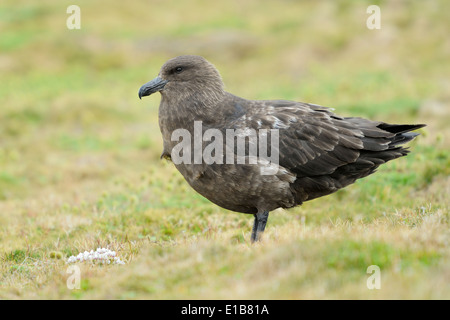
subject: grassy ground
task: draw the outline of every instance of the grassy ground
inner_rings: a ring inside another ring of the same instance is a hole
[[[449,1],[298,2],[290,1],[178,1],[176,6],[167,1],[129,1],[110,4],[81,0],[81,30],[66,29],[68,1],[3,1],[0,8],[0,299],[40,298],[88,299],[109,298],[192,299],[201,298],[289,299],[314,298],[387,298],[450,299],[449,203],[450,185],[450,84]],[[306,203],[302,207],[272,212],[262,244],[249,245],[252,217],[223,210],[194,193],[170,163],[159,160],[162,144],[157,121],[158,95],[141,101],[136,97],[140,85],[153,78],[164,61],[179,54],[201,54],[217,65],[230,92],[251,99],[288,99],[310,102],[336,108],[337,114],[368,117],[393,123],[428,123],[411,147],[411,155],[381,167],[377,173],[333,195]],[[67,257],[106,246],[128,262],[124,265],[102,266],[80,265],[81,289],[68,290]],[[381,30],[368,30],[366,7],[377,2],[381,9]],[[381,273],[381,289],[369,290],[366,285],[369,265],[378,265]]]

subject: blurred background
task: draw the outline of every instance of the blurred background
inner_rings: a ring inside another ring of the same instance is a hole
[[[141,247],[157,242],[162,246],[184,237],[221,233],[229,243],[245,245],[252,219],[216,207],[192,191],[170,164],[159,160],[162,144],[157,119],[159,94],[140,101],[137,95],[139,87],[155,77],[165,60],[184,54],[202,55],[218,68],[229,92],[248,99],[282,99],[309,102],[333,108],[339,115],[364,117],[394,123],[424,123],[428,125],[412,145],[412,155],[384,167],[368,180],[321,202],[314,201],[306,207],[279,214],[273,221],[273,229],[287,227],[292,219],[320,227],[335,219],[354,221],[355,217],[368,223],[398,209],[407,213],[396,222],[412,227],[416,212],[442,212],[448,221],[450,109],[450,19],[450,2],[445,0],[427,1],[233,1],[86,1],[21,1],[1,0],[0,12],[0,252],[3,256],[0,297],[21,297],[26,294],[20,288],[49,288],[44,297],[54,297],[53,271],[62,279],[56,285],[63,286],[62,267],[49,258],[50,252],[61,252],[64,257],[100,244],[122,250],[130,261],[141,255]],[[400,259],[420,260],[419,251],[438,265],[449,259],[439,244],[428,251],[422,247]],[[184,297],[197,283],[186,283],[179,279],[173,285],[165,284],[163,297]],[[367,6],[376,4],[381,8],[381,28],[372,30],[367,27]],[[69,29],[67,8],[75,3],[81,10],[80,29]],[[369,263],[374,256],[386,259],[386,247],[370,246],[367,260],[351,260],[350,265]],[[282,286],[275,291],[288,298],[300,297],[298,289]],[[47,261],[46,267],[34,269],[25,262]],[[161,297],[143,289],[131,288],[138,298],[143,291],[150,297]],[[222,269],[225,284],[235,265]],[[242,289],[240,297],[253,297]],[[84,292],[92,293],[88,280]],[[317,256],[326,255],[318,245]],[[227,298],[228,291],[215,290]],[[27,290],[31,298],[39,291]],[[206,288],[195,296],[204,297]],[[343,245],[343,249],[353,250],[352,246]],[[146,258],[153,257],[150,249]]]

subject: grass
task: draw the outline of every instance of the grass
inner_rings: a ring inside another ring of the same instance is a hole
[[[232,2],[180,1],[176,6],[165,1],[152,4],[136,0],[105,6],[88,1],[80,1],[82,29],[69,31],[65,25],[67,4],[49,1],[16,3],[8,0],[0,3],[0,71],[2,75],[0,119],[0,299],[208,299],[212,298],[261,299],[450,299],[449,205],[450,183],[449,105],[448,84],[450,44],[447,33],[450,26],[445,14],[449,8],[447,1],[407,2],[379,2],[382,15],[382,29],[367,30],[365,9],[372,2],[279,2],[261,1]],[[427,123],[411,146],[411,154],[381,167],[377,173],[333,195],[307,202],[301,207],[271,213],[263,242],[252,246],[249,241],[253,217],[220,209],[193,191],[170,163],[159,159],[162,145],[157,119],[159,97],[155,95],[141,102],[136,96],[139,86],[154,77],[165,60],[180,54],[201,54],[217,65],[230,92],[251,99],[287,99],[311,102],[334,108],[339,115],[368,117],[393,123]],[[99,247],[108,247],[126,261],[127,265],[103,266],[81,265],[81,287],[75,290],[67,289],[67,257]],[[381,290],[369,290],[366,285],[369,265],[381,267]]]

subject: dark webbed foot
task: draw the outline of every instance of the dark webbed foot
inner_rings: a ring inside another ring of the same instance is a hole
[[[268,219],[269,213],[269,211],[265,211],[261,212],[256,213],[258,214],[254,214],[255,219],[252,231],[251,240],[252,244],[256,241],[260,241],[261,239],[262,233],[264,232],[266,224]]]

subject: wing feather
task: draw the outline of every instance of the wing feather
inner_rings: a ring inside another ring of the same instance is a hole
[[[284,101],[250,101],[249,111],[245,116],[235,120],[233,128],[279,129],[279,164],[300,176],[313,176],[333,173],[339,167],[355,161],[359,155],[359,150],[363,149],[365,143],[377,151],[382,149],[374,145],[370,139],[365,142],[360,138],[365,137],[359,128],[344,121],[344,118],[337,116],[327,108],[298,102]]]

